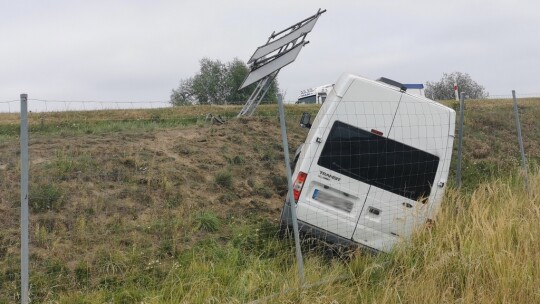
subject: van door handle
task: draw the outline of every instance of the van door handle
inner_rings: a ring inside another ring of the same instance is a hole
[[[412,208],[414,206],[412,204],[405,202],[403,202],[402,205],[408,208]]]

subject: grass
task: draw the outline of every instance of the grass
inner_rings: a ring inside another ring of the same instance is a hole
[[[537,192],[530,199],[520,185],[514,185],[507,179],[483,184],[474,191],[470,197],[453,190],[448,193],[443,211],[437,219],[435,226],[418,231],[411,241],[403,244],[387,255],[356,255],[351,260],[327,259],[316,253],[306,251],[306,273],[309,283],[316,283],[322,279],[330,281],[315,288],[296,290],[298,280],[294,265],[294,254],[285,242],[266,236],[262,245],[243,248],[243,240],[226,246],[211,242],[197,247],[179,258],[177,267],[172,269],[151,303],[204,302],[210,299],[217,302],[243,302],[275,295],[270,302],[299,302],[303,303],[335,301],[340,303],[365,302],[398,303],[404,302],[423,303],[455,302],[478,303],[507,302],[534,303],[540,300],[538,289],[540,278],[535,275],[539,270],[540,245],[535,237],[540,231],[540,203]],[[540,177],[537,173],[533,179],[535,189],[540,189]],[[256,240],[248,240],[247,244],[256,244]]]
[[[214,182],[219,186],[225,188],[232,188],[233,184],[233,180],[232,175],[230,171],[224,171],[218,171],[214,177]]]
[[[469,101],[467,107],[464,158],[464,189],[448,191],[441,213],[432,227],[419,230],[411,240],[400,245],[392,253],[372,256],[354,252],[344,256],[329,257],[330,248],[307,241],[303,244],[308,288],[299,290],[292,240],[277,237],[277,222],[286,185],[277,110],[274,105],[261,106],[257,117],[232,120],[223,125],[209,125],[203,121],[206,112],[233,117],[239,107],[188,107],[154,110],[82,112],[31,114],[30,160],[31,203],[40,208],[32,210],[30,232],[32,301],[47,303],[241,303],[266,298],[268,303],[447,302],[540,302],[539,255],[539,200],[540,178],[537,172],[531,173],[532,197],[523,192],[522,177],[517,173],[518,153],[510,100],[495,101]],[[10,114],[0,119],[0,303],[18,302],[19,260],[18,168],[17,116]],[[540,113],[539,100],[520,100],[526,153],[534,170],[540,154],[540,134],[536,120]],[[305,138],[306,130],[296,125],[302,111],[317,111],[316,106],[287,106],[288,135],[292,151]]]
[[[219,218],[212,212],[202,211],[195,216],[194,222],[198,230],[209,232],[214,232],[218,231],[220,224]]]

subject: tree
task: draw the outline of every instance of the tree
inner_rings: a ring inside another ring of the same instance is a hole
[[[455,98],[454,84],[456,81],[460,92],[464,92],[470,99],[480,99],[487,98],[489,94],[484,87],[480,85],[471,78],[468,73],[454,72],[450,74],[443,73],[443,76],[439,82],[426,82],[425,95],[429,98],[440,100],[449,100]]]
[[[192,88],[199,104],[219,104],[226,100],[229,91],[227,81],[227,73],[226,65],[217,60],[213,61],[207,58],[203,58],[200,62],[200,72],[193,77],[193,81]]]
[[[177,90],[172,89],[171,99],[171,103],[175,106],[192,105],[195,100],[194,93],[192,87],[193,82],[193,78],[188,78],[186,79],[182,79]]]
[[[255,88],[255,85],[251,85],[239,91],[237,90],[249,73],[249,69],[245,63],[235,57],[231,62],[223,63],[218,60],[213,60],[206,58],[200,59],[200,71],[193,77],[181,80],[177,89],[173,89],[171,93],[171,104],[176,105],[205,104],[233,104],[244,103],[249,97]],[[262,102],[277,102],[277,94],[279,90],[276,79],[274,80]]]
[[[235,58],[232,62],[228,63],[227,66],[229,74],[228,78],[230,91],[227,102],[236,104],[239,103],[244,103],[249,97],[254,88],[253,84],[242,90],[238,90],[244,80],[249,73],[249,69],[246,64],[239,59]]]

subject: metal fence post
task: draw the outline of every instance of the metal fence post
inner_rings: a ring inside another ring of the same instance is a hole
[[[27,104],[27,94],[21,94],[20,97],[20,150],[21,164],[20,168],[21,180],[21,187],[20,191],[21,197],[21,218],[20,222],[21,238],[21,303],[26,304],[30,303],[29,302],[29,235],[28,231],[29,227],[28,187],[29,164],[28,161],[28,127]]]
[[[513,103],[513,107],[515,116],[515,120],[519,146],[521,157],[521,164],[524,176],[525,182],[525,187],[528,194],[530,195],[530,192],[528,176],[528,168],[525,154],[524,149],[522,136],[521,131],[521,126],[519,116],[519,111],[517,103],[516,95],[515,90],[512,90]]]
[[[464,104],[465,94],[463,91],[460,95],[460,113],[459,134],[458,151],[457,162],[458,160],[457,166],[456,179],[457,187],[460,188],[461,186],[462,154],[463,144],[463,140],[464,118]]]
[[[288,188],[288,199],[290,203],[290,208],[293,226],[293,230],[295,242],[297,263],[301,286],[305,285],[304,284],[304,267],[302,254],[300,246],[299,233],[298,229],[298,225],[296,213],[296,209],[294,205],[294,201],[292,185],[292,174],[290,166],[289,149],[286,131],[285,117],[284,113],[283,98],[281,94],[278,94],[278,103],[280,119],[281,133],[282,140],[284,153],[287,176]]]

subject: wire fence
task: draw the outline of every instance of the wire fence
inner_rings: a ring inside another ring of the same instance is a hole
[[[28,100],[28,144],[29,276],[26,286],[21,262],[19,224],[21,200],[17,189],[21,187],[19,158],[22,152],[19,117],[20,101],[0,102],[9,106],[7,113],[0,114],[0,177],[0,211],[5,215],[0,227],[0,302],[21,301],[27,285],[31,301],[150,302],[208,302],[290,301],[289,295],[332,293],[332,283],[351,277],[368,287],[374,270],[392,264],[385,258],[412,239],[417,231],[433,224],[445,203],[445,190],[457,188],[457,139],[463,135],[462,191],[473,191],[480,183],[517,170],[520,164],[513,100],[463,100],[464,128],[459,127],[459,102],[448,101],[445,106],[413,97],[387,95],[381,97],[315,105],[289,105],[283,114],[287,127],[281,128],[277,105],[259,106],[256,117],[235,119],[242,106],[201,106],[171,107],[163,103]],[[527,168],[535,168],[540,160],[540,133],[536,119],[540,113],[540,98],[521,99],[517,99]],[[286,237],[293,227],[292,210],[297,211],[300,245],[295,247],[294,237]],[[291,181],[287,181],[286,167],[283,160],[290,151]],[[351,300],[367,296],[365,290],[358,287],[357,293]],[[43,112],[32,104],[46,105]],[[286,131],[285,142],[281,141],[281,130]],[[312,119],[307,121],[304,112],[311,113]]]
[[[103,110],[116,110],[139,109],[151,109],[172,107],[171,101],[103,101],[81,100],[55,100],[33,99],[31,97],[28,112],[53,112],[80,111]],[[0,113],[19,113],[20,109],[20,100],[12,100],[0,102]]]

